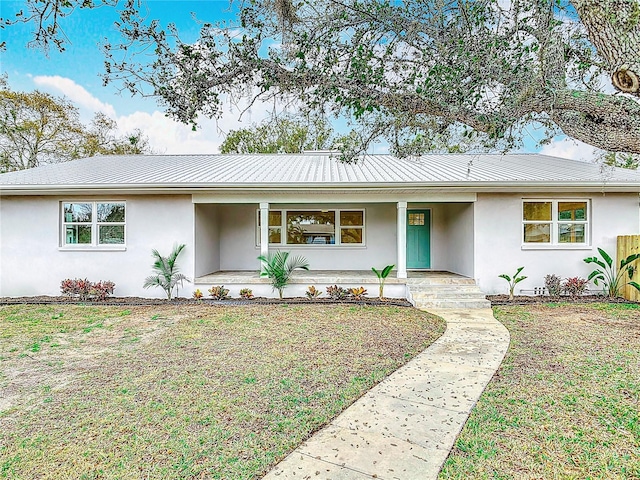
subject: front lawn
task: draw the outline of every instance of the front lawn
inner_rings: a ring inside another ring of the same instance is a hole
[[[640,478],[640,306],[620,304],[592,304],[588,305],[563,305],[495,307],[495,315],[511,332],[511,344],[505,360],[473,411],[440,475],[444,479],[510,479],[517,478],[562,479]]]
[[[412,308],[327,305],[219,307],[211,306],[163,306],[123,307],[54,305],[48,306],[17,306],[0,307],[0,478],[149,478],[203,478],[244,479],[257,478],[381,379],[427,347],[444,331],[444,321]]]

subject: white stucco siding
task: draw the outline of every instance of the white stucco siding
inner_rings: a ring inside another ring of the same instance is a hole
[[[470,277],[474,277],[474,204],[470,203],[451,203],[443,206],[445,221],[445,231],[446,239],[444,243],[446,247],[446,261],[445,266],[441,269],[456,273]]]
[[[592,269],[583,259],[597,254],[597,246],[615,256],[617,236],[635,234],[640,232],[639,198],[637,194],[610,194],[599,194],[573,195],[545,194],[527,195],[526,198],[545,199],[558,199],[573,198],[590,200],[591,209],[590,232],[590,241],[588,247],[563,247],[531,249],[522,246],[522,195],[512,194],[479,194],[474,210],[475,250],[475,277],[481,289],[488,294],[508,292],[507,282],[497,276],[504,273],[511,276],[520,265],[525,267],[523,272],[528,278],[516,286],[516,294],[522,289],[531,291],[535,287],[544,286],[544,275],[555,274],[563,278],[578,276],[586,278]]]
[[[302,255],[308,260],[311,270],[368,270],[373,266],[379,268],[396,262],[396,204],[321,204],[297,205],[271,204],[270,209],[331,209],[336,208],[365,210],[365,246],[332,246],[326,245],[302,246],[294,245],[270,246],[271,250],[280,250],[289,251],[293,255]],[[220,207],[220,270],[258,270],[260,263],[256,260],[261,251],[256,245],[256,217],[257,205],[248,204],[244,205],[225,205]]]
[[[219,207],[214,204],[194,204],[195,212],[195,276],[197,277],[220,270],[220,245],[219,222]]]
[[[175,244],[185,243],[186,247],[179,259],[181,271],[193,279],[194,229],[194,210],[190,196],[133,196],[85,197],[77,198],[67,196],[63,197],[3,197],[0,206],[1,212],[0,235],[0,296],[44,295],[58,295],[61,280],[68,278],[87,278],[92,281],[110,280],[116,283],[115,296],[164,296],[160,289],[143,290],[142,285],[145,277],[151,274],[151,251],[154,247],[166,256]],[[108,251],[88,248],[83,251],[73,251],[60,248],[60,202],[69,200],[84,201],[126,201],[126,249],[119,251]]]

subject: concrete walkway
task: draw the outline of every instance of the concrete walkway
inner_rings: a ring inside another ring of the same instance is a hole
[[[264,480],[303,479],[386,479],[419,480],[436,478],[471,410],[502,361],[509,344],[509,332],[493,316],[491,308],[457,310],[428,310],[448,321],[446,332],[430,347],[363,396],[327,426],[301,445],[265,476]]]

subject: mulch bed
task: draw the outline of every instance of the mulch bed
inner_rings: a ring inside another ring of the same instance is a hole
[[[566,296],[552,297],[547,295],[541,296],[514,296],[514,300],[509,300],[509,295],[488,295],[486,298],[490,301],[492,306],[505,305],[519,305],[540,304],[553,302],[572,303],[580,304],[589,303],[616,303],[633,304],[638,302],[629,301],[621,297],[612,298],[602,295],[585,295],[576,297]]]
[[[360,300],[347,299],[341,300],[335,300],[328,298],[318,298],[313,300],[303,297],[296,297],[280,299],[276,298],[256,297],[252,299],[232,298],[221,300],[204,299],[198,300],[183,297],[175,298],[169,302],[165,299],[155,298],[129,297],[109,297],[103,301],[82,301],[64,296],[32,296],[30,297],[0,297],[0,305],[33,304],[77,304],[128,306],[163,305],[246,305],[257,304],[261,305],[282,304],[347,304],[373,306],[389,306],[412,307],[411,303],[405,299],[392,298],[381,300],[377,297]],[[637,303],[620,297],[612,298],[602,295],[586,295],[577,297],[565,296],[556,297],[546,296],[515,296],[513,300],[509,300],[509,295],[489,295],[485,297],[490,301],[492,306],[541,304],[555,302],[582,304],[587,303],[613,303],[632,304]]]
[[[368,306],[389,306],[412,307],[411,303],[405,299],[392,298],[381,300],[377,297],[360,300],[345,299],[341,300],[335,300],[328,298],[320,298],[312,300],[302,297],[285,298],[281,300],[277,298],[256,297],[252,299],[232,298],[221,300],[202,299],[198,300],[183,297],[175,298],[170,301],[158,298],[126,297],[109,297],[103,301],[88,300],[84,301],[64,296],[32,296],[30,297],[17,297],[13,298],[5,297],[0,298],[0,305],[32,304],[65,304],[78,305],[82,304],[91,305],[135,306],[158,305],[247,305],[258,304],[262,305],[281,304],[348,304]]]

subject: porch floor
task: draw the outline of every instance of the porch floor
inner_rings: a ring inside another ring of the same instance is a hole
[[[378,282],[376,275],[370,270],[328,270],[306,271],[297,270],[292,275],[291,284],[365,284]],[[400,284],[429,283],[433,281],[439,283],[474,283],[473,279],[455,273],[444,271],[408,271],[408,278],[396,278],[393,274],[386,279],[386,284]],[[195,278],[195,284],[267,284],[271,281],[265,277],[260,277],[259,271],[218,271]]]

